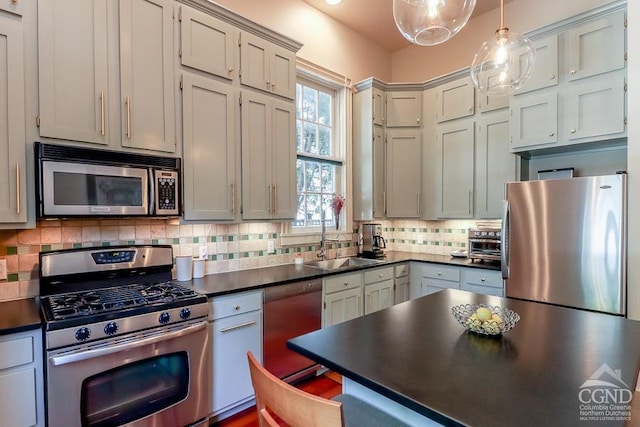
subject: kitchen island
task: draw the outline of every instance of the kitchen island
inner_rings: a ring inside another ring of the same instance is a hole
[[[288,343],[290,348],[343,375],[345,391],[373,399],[413,425],[431,425],[435,422],[447,425],[494,426],[591,425],[631,425],[624,419],[629,413],[629,400],[635,389],[640,359],[640,323],[619,317],[525,301],[486,296],[455,290],[447,290],[403,303],[375,313],[292,339]],[[451,306],[468,303],[482,303],[507,307],[519,313],[521,320],[512,330],[497,338],[467,333],[451,314]],[[607,421],[610,405],[616,405],[618,411]]]

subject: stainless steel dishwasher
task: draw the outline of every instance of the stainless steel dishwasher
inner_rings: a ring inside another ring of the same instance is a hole
[[[321,328],[322,302],[322,283],[321,279],[316,279],[269,287],[264,290],[263,321],[263,345],[264,365],[271,373],[288,382],[292,382],[315,373],[318,367],[316,363],[287,348],[286,343],[288,339],[314,331]]]

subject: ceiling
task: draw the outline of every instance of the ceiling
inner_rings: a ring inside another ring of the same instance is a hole
[[[377,44],[392,52],[403,48],[411,44],[398,31],[394,23],[392,0],[343,0],[341,4],[333,6],[327,5],[324,0],[304,0],[304,1],[367,38]],[[500,0],[478,0],[472,18],[500,6]]]

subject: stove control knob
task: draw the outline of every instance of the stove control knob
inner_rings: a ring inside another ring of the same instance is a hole
[[[90,338],[91,334],[91,330],[90,329],[86,327],[82,327],[77,330],[75,334],[75,337],[77,341],[81,341],[81,342],[85,341]]]
[[[180,318],[184,320],[186,320],[190,318],[191,316],[191,310],[188,308],[183,308],[180,312]]]
[[[104,332],[105,334],[110,336],[116,334],[118,330],[118,325],[114,322],[110,322],[106,324],[104,328]]]
[[[161,324],[167,324],[171,319],[171,317],[169,313],[168,312],[164,312],[160,314],[159,319],[158,319]]]

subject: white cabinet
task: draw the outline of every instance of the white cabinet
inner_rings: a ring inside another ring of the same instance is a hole
[[[371,89],[372,103],[372,120],[374,125],[383,126],[386,120],[385,97],[385,92],[375,87]]]
[[[436,92],[436,119],[438,123],[446,121],[475,115],[475,89],[470,77],[466,77],[443,84],[437,87]]]
[[[387,129],[386,142],[386,166],[385,170],[386,180],[385,198],[386,204],[386,216],[390,218],[416,218],[420,216],[420,200],[422,153],[421,131],[417,129],[395,129]]]
[[[363,273],[364,277],[364,314],[368,314],[394,305],[394,267],[386,267],[367,270]]]
[[[400,92],[386,92],[386,124],[387,128],[394,127],[420,127],[422,122],[422,91],[404,91]],[[375,105],[375,97],[374,102]]]
[[[76,0],[61,2],[39,2],[39,59],[40,135],[48,137],[111,145],[113,149],[121,147],[169,152],[175,152],[175,109],[174,100],[173,23],[172,1],[168,0],[120,0],[115,11],[115,4],[102,0]],[[119,82],[110,74],[119,72]],[[119,46],[119,50],[113,51],[112,46]]]
[[[213,362],[213,373],[211,381],[212,393],[212,412],[214,416],[229,411],[235,407],[252,399],[254,395],[246,355],[249,350],[262,362],[262,291],[253,291],[248,293],[235,294],[213,298],[211,302],[210,313]]]
[[[41,329],[0,336],[0,392],[3,396],[0,400],[0,414],[2,414],[2,425],[16,427],[45,426],[44,411],[44,387],[43,380],[44,376],[42,364],[42,346]]]
[[[475,268],[461,268],[461,272],[460,289],[463,290],[487,295],[504,296],[504,288],[502,276],[500,271]]]
[[[409,274],[410,268],[409,263],[403,263],[394,267],[394,288],[395,292],[394,299],[394,304],[398,304],[410,300],[410,278]]]
[[[473,218],[474,213],[473,204],[475,149],[475,125],[473,120],[458,120],[437,127],[436,145],[437,149],[436,169],[437,173],[436,190],[438,194],[437,203],[437,214],[439,218]]]
[[[445,289],[460,289],[460,268],[454,266],[450,266],[437,264],[424,264],[422,268],[421,291],[421,295],[427,295]]]
[[[179,12],[180,28],[180,60],[182,65],[230,80],[236,79],[238,73],[235,67],[235,61],[237,48],[235,27],[230,24],[215,17],[182,5]]]
[[[323,279],[323,327],[331,326],[361,316],[363,312],[363,282],[362,273],[350,273],[348,274],[333,276]]]
[[[295,99],[296,71],[296,56],[293,52],[247,32],[243,32],[240,37],[241,67],[240,80],[242,84],[290,99]]]
[[[494,219],[501,218],[504,195],[505,182],[517,181],[518,157],[510,152],[509,141],[509,113],[506,109],[483,114],[477,121],[476,155],[475,162],[476,170],[474,182],[475,186],[475,218],[484,219]]]
[[[238,217],[240,154],[238,137],[235,130],[238,105],[238,91],[230,85],[185,73],[182,80],[183,158],[184,220],[232,220]]]
[[[0,170],[4,171],[0,175],[0,223],[22,223],[27,221],[26,210],[27,191],[26,180],[26,162],[25,109],[24,62],[23,27],[21,14],[7,13],[0,11],[0,154]],[[22,7],[17,4],[8,4],[1,9],[13,12],[21,12]]]
[[[296,202],[296,168],[295,111],[294,103],[281,101],[271,97],[248,91],[242,91],[241,119],[242,125],[242,215],[243,219],[291,219],[295,218]]]

